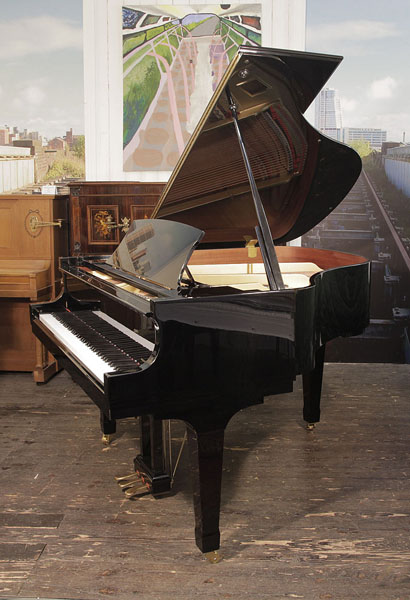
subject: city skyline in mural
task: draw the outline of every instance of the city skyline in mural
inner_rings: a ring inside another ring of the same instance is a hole
[[[168,171],[174,168],[222,75],[240,45],[261,45],[260,4],[246,5],[246,15],[240,5],[156,6],[123,6],[123,171],[141,171],[150,170]]]

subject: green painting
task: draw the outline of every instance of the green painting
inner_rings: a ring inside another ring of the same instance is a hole
[[[173,169],[220,79],[240,45],[261,45],[260,4],[232,5],[212,5],[174,6],[168,5],[144,6],[123,6],[123,171],[168,171]]]

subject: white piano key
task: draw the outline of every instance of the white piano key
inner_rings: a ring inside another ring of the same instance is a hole
[[[76,358],[84,367],[90,373],[102,383],[104,383],[104,374],[118,370],[98,355],[71,331],[51,314],[44,313],[39,315],[39,319],[53,334]],[[93,311],[97,316],[110,324],[135,341],[152,351],[154,348],[154,344],[100,311]]]
[[[116,369],[107,363],[73,333],[51,314],[40,314],[39,319],[54,335],[77,359],[82,365],[102,383],[104,382],[104,373],[112,372]]]

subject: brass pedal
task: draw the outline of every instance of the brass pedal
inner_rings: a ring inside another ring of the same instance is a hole
[[[119,482],[132,480],[139,477],[138,473],[134,471],[130,474],[122,476],[115,476],[115,480],[119,483]]]
[[[140,481],[138,477],[134,478],[127,481],[121,482],[117,482],[117,483],[122,490],[125,490],[129,488],[133,487],[137,484],[141,482]]]
[[[112,440],[113,440],[114,436],[114,434],[103,434],[102,437],[102,443],[105,445],[110,445]]]
[[[146,485],[135,486],[128,489],[124,491],[125,496],[130,499],[131,498],[139,496],[143,496],[149,493],[151,493],[150,492]]]

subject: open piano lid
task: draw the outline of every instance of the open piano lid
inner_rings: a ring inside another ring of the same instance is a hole
[[[205,231],[204,243],[243,243],[247,236],[255,237],[254,228],[258,224],[246,171],[231,114],[227,94],[228,89],[237,107],[240,128],[274,241],[282,243],[296,238],[308,231],[327,216],[344,198],[360,174],[361,160],[354,150],[319,133],[306,121],[302,115],[341,61],[343,57],[302,52],[254,47],[240,47],[236,56],[230,64],[176,166],[151,217],[168,219],[198,227]]]

